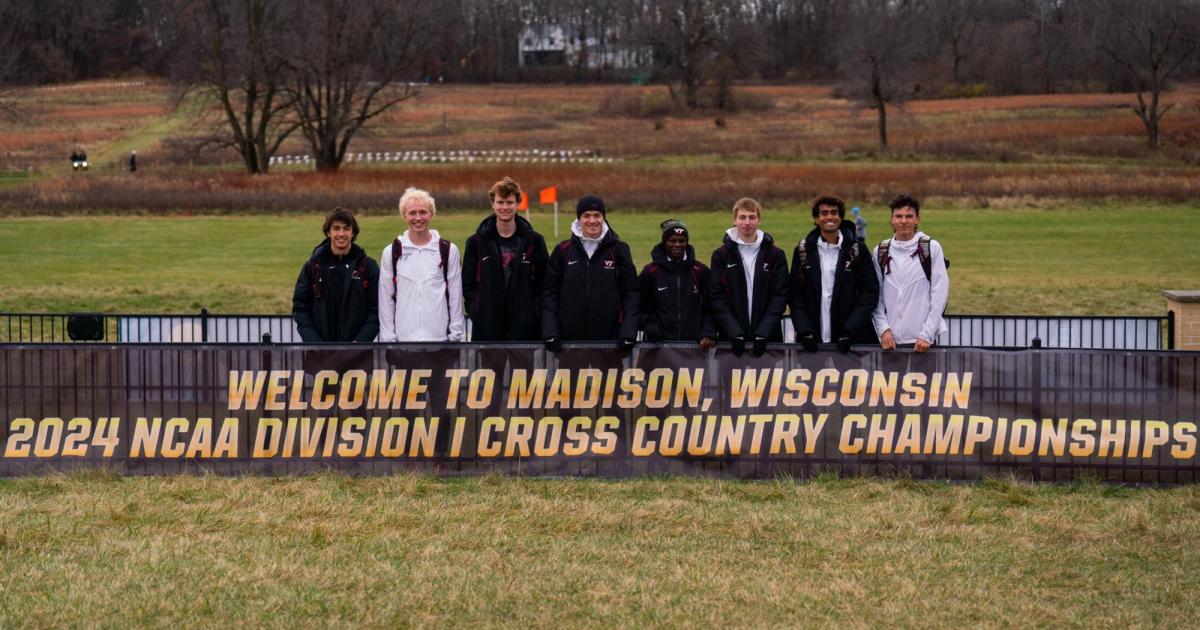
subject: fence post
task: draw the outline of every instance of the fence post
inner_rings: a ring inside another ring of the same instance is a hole
[[[1169,350],[1175,350],[1175,311],[1169,309],[1166,317],[1167,329],[1167,344],[1166,348]]]
[[[208,325],[209,313],[206,307],[202,307],[200,312],[201,338],[202,343],[208,343]]]

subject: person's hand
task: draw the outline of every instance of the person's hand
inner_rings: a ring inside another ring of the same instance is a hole
[[[918,338],[915,343],[914,348],[915,352],[920,353],[924,353],[929,349],[931,344],[927,341],[923,339]]]
[[[617,346],[617,350],[624,353],[628,353],[632,351],[636,344],[636,339],[627,337],[619,339]]]
[[[699,346],[701,350],[706,352],[716,346],[717,340],[711,337],[702,337],[699,341]]]
[[[896,347],[896,343],[893,335],[889,329],[883,332],[880,336],[880,345],[883,350],[894,350]]]
[[[755,357],[760,357],[766,352],[768,339],[757,335],[754,340],[751,354]]]
[[[547,351],[558,353],[562,348],[562,343],[558,337],[550,337],[544,340],[545,347]]]
[[[745,341],[743,337],[739,336],[731,338],[731,343],[733,354],[738,357],[741,357],[745,351]]]
[[[798,341],[805,351],[812,353],[818,352],[818,345],[814,333],[807,333],[800,336]]]
[[[852,346],[852,342],[850,336],[841,336],[837,341],[837,347],[840,352],[845,353],[850,352]]]

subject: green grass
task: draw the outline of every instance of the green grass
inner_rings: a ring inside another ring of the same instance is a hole
[[[12,218],[3,220],[5,238],[0,250],[0,311],[193,312],[204,306],[215,312],[285,313],[290,310],[291,289],[300,266],[320,237],[321,215],[223,216]],[[1196,289],[1200,252],[1193,241],[1200,232],[1200,209],[1191,205],[1108,205],[1092,207],[927,208],[922,227],[942,242],[952,263],[950,313],[1109,314],[1163,314],[1162,289]],[[611,213],[611,224],[631,245],[638,266],[648,262],[650,249],[658,240],[659,213]],[[813,225],[806,208],[767,208],[764,225],[790,257],[795,244]],[[690,226],[693,244],[705,262],[730,222],[725,211],[679,213]],[[374,257],[404,226],[397,215],[363,217],[360,241]],[[441,213],[434,225],[461,247],[482,217],[482,213]],[[872,243],[887,235],[887,216],[883,210],[867,210]],[[550,216],[537,213],[534,224],[553,242]],[[560,235],[565,239],[572,213],[560,216]]]
[[[357,479],[328,475],[289,479],[192,477],[123,479],[95,473],[0,482],[0,626],[138,626],[495,625],[510,627],[585,626],[872,626],[929,627],[1058,625],[1187,627],[1199,616],[1200,488],[1130,489],[1090,484],[1045,487],[1000,480],[972,486],[824,478],[808,482],[747,483],[692,479],[607,481],[482,478],[452,480],[410,476]]]

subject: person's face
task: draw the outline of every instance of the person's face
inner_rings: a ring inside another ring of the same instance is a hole
[[[689,240],[683,235],[670,235],[664,242],[664,247],[669,257],[677,260],[683,257]]]
[[[513,221],[519,205],[516,194],[504,197],[496,196],[492,202],[492,207],[497,220],[501,222],[508,222]]]
[[[734,217],[734,224],[740,239],[745,242],[754,242],[760,223],[760,218],[759,213],[753,211],[743,210],[738,210]]]
[[[351,226],[342,221],[336,220],[331,222],[330,227],[326,235],[330,239],[333,252],[336,254],[341,255],[349,251],[353,238],[353,231]]]
[[[918,229],[919,217],[915,210],[909,206],[904,206],[891,211],[891,225],[897,239],[903,241],[910,240]]]
[[[584,236],[592,239],[599,238],[602,232],[604,221],[604,215],[598,211],[594,210],[588,210],[581,214],[579,219],[581,230]]]
[[[419,200],[413,200],[406,204],[403,214],[403,217],[407,224],[410,232],[417,233],[422,233],[428,231],[430,223],[433,217],[433,213],[427,204]]]
[[[818,213],[814,220],[815,225],[820,228],[822,234],[832,236],[836,234],[842,222],[842,218],[836,206],[824,205],[818,206]]]

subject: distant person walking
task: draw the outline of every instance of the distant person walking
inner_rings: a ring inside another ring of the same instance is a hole
[[[857,239],[865,243],[867,239],[867,221],[861,214],[860,207],[853,207],[852,210]]]
[[[137,155],[136,150],[131,150],[131,152],[128,163],[129,163],[129,172],[136,172],[138,167],[137,160]]]

